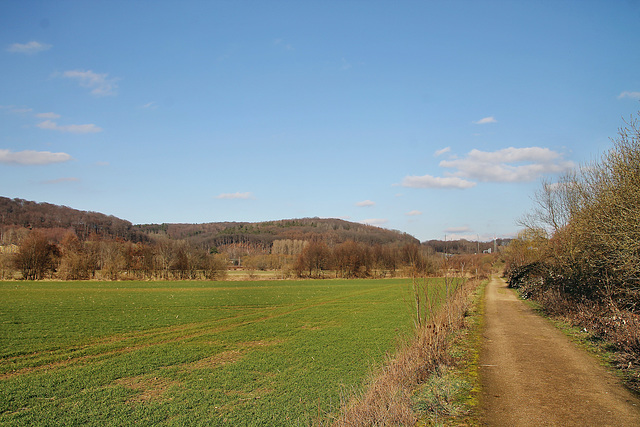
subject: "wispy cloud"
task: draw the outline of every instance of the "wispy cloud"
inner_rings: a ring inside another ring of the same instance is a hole
[[[484,124],[497,123],[497,121],[493,116],[489,116],[473,122],[475,124],[482,125]]]
[[[413,210],[406,213],[405,214],[405,215],[410,216],[418,216],[424,214],[421,211],[417,210]]]
[[[64,178],[60,178],[49,180],[47,180],[42,182],[43,184],[52,185],[65,183],[74,182],[79,182],[80,180],[79,178],[73,177],[62,177]]]
[[[449,147],[447,147],[436,151],[433,155],[437,157],[440,156],[451,151],[451,148]]]
[[[463,233],[471,231],[471,229],[467,226],[462,226],[458,227],[451,227],[444,230],[447,233]]]
[[[636,99],[640,99],[640,92],[636,92],[624,91],[618,96],[618,99],[629,98]]]
[[[277,39],[275,39],[273,43],[275,46],[279,46],[282,47],[287,50],[294,50],[293,46],[289,43],[283,39],[279,38]]]
[[[156,103],[152,101],[153,102],[149,102],[141,106],[142,109],[155,109],[157,108],[157,104]]]
[[[72,70],[70,71],[66,71],[62,73],[62,77],[71,79],[77,81],[80,86],[90,89],[92,94],[96,96],[104,96],[115,95],[118,87],[117,84],[118,79],[109,77],[108,73],[95,73],[90,70],[85,71],[83,70]]]
[[[53,46],[51,45],[42,43],[35,41],[31,41],[23,44],[17,43],[11,44],[6,50],[13,53],[32,54],[48,50]]]
[[[19,107],[12,105],[2,105],[1,107],[0,105],[0,110],[5,110],[11,113],[22,114],[24,114],[32,112],[33,110],[32,108],[24,107]]]
[[[436,177],[429,175],[424,175],[422,176],[409,176],[405,177],[401,185],[405,187],[414,188],[428,188],[451,189],[465,189],[475,187],[476,183],[462,179],[458,177]]]
[[[366,200],[358,202],[355,205],[358,207],[370,207],[375,206],[376,203],[370,200]]]
[[[73,133],[77,134],[96,133],[103,131],[103,129],[93,124],[73,125],[58,125],[55,121],[47,120],[37,124],[36,126],[42,129],[49,130],[53,130],[61,132]]]
[[[553,174],[566,172],[574,166],[573,162],[564,160],[562,154],[547,148],[537,147],[518,148],[511,147],[492,152],[486,152],[475,149],[469,152],[464,158],[441,161],[439,166],[455,170],[450,175],[455,178],[470,179],[486,182],[520,182],[533,181],[546,174]]]
[[[27,165],[43,165],[66,162],[71,160],[72,158],[69,154],[61,152],[55,153],[44,151],[27,150],[16,152],[6,149],[0,149],[0,163],[8,164]]]
[[[235,193],[222,193],[219,195],[215,197],[218,199],[253,199],[255,198],[252,192],[237,192]]]
[[[381,226],[388,223],[388,219],[380,218],[374,218],[370,219],[367,219],[359,221],[360,223],[368,225],[377,226]]]
[[[37,118],[46,119],[57,119],[61,117],[60,115],[52,112],[47,112],[45,113],[39,113],[35,115]]]

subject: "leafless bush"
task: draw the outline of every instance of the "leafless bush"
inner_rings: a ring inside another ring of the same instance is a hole
[[[591,333],[615,351],[618,366],[627,371],[630,384],[640,391],[640,258],[640,151],[640,127],[637,119],[631,118],[612,141],[613,145],[598,161],[583,165],[554,183],[545,182],[535,197],[536,208],[521,221],[527,231],[518,239],[514,241],[505,255],[510,284],[520,288],[523,295],[535,298],[549,314],[561,317]]]

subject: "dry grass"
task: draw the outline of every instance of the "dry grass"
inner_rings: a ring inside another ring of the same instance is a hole
[[[128,404],[136,404],[148,402],[154,400],[160,400],[169,388],[174,385],[178,385],[179,383],[170,379],[161,377],[152,377],[139,376],[135,377],[129,377],[120,379],[115,382],[117,384],[139,392],[136,395],[127,401]]]
[[[464,325],[464,320],[471,303],[470,297],[479,283],[475,281],[464,281],[453,293],[444,305],[426,322],[419,322],[414,339],[402,347],[371,380],[366,391],[346,404],[341,416],[334,423],[335,427],[358,426],[384,426],[413,425],[419,420],[413,408],[412,395],[419,386],[424,383],[437,371],[439,366],[451,362],[449,352],[449,335]]]

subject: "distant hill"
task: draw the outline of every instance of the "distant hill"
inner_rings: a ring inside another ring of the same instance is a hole
[[[93,235],[110,238],[118,238],[135,242],[148,240],[148,236],[135,228],[131,222],[107,215],[95,212],[83,211],[48,203],[40,203],[16,198],[12,199],[0,196],[0,226],[7,227],[16,227],[34,229],[49,229],[53,235],[57,231],[61,233],[67,230],[73,230],[82,241]]]
[[[216,247],[234,244],[245,244],[250,246],[268,248],[277,240],[321,240],[330,245],[338,244],[350,240],[370,245],[381,244],[420,244],[419,240],[409,234],[377,227],[338,219],[322,218],[301,218],[253,223],[243,222],[222,222],[198,224],[151,224],[135,226],[139,230],[152,236],[157,235],[166,235],[173,239],[185,239],[198,246],[205,247]]]
[[[494,241],[479,242],[477,241],[469,241],[465,239],[453,240],[446,241],[440,240],[430,240],[422,243],[422,245],[431,249],[436,253],[461,254],[468,254],[481,253],[488,251],[500,250],[509,244],[512,239],[498,238]]]
[[[352,240],[370,245],[381,244],[420,244],[419,240],[406,233],[338,219],[310,218],[280,220],[254,223],[242,222],[216,222],[200,224],[154,224],[134,225],[130,222],[116,217],[100,213],[77,210],[69,207],[18,199],[0,197],[0,226],[36,229],[49,229],[50,233],[60,235],[66,230],[73,230],[82,241],[93,235],[110,238],[118,238],[135,242],[152,240],[162,236],[178,240],[186,240],[199,247],[208,248],[237,244],[266,249],[276,240],[321,240],[330,245],[338,244],[348,240]]]

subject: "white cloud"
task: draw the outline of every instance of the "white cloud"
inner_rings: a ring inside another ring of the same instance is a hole
[[[35,41],[33,41],[23,44],[19,43],[15,43],[11,45],[7,48],[7,51],[14,53],[33,54],[50,49],[53,46]]]
[[[378,219],[367,219],[360,221],[360,223],[368,225],[377,226],[381,226],[387,223],[388,223],[388,219],[376,218]]]
[[[42,129],[49,130],[53,130],[63,132],[80,134],[91,133],[97,133],[103,131],[103,129],[93,124],[73,125],[58,125],[57,123],[50,120],[47,120],[36,125],[38,127]]]
[[[254,197],[252,193],[250,192],[238,192],[234,193],[221,193],[220,195],[216,196],[216,198],[221,199],[253,199]]]
[[[460,178],[473,179],[486,182],[516,182],[533,181],[545,174],[553,174],[565,172],[575,166],[573,162],[563,160],[561,154],[548,148],[536,147],[518,148],[511,147],[492,152],[486,152],[475,149],[468,153],[466,157],[460,159],[444,160],[440,162],[440,167],[455,169],[451,176]]]
[[[141,106],[141,108],[146,109],[155,109],[157,108],[157,104],[156,103],[152,101],[153,102],[149,102]]]
[[[436,151],[434,154],[437,157],[442,155],[446,153],[451,151],[451,148],[449,147],[447,147]]]
[[[61,75],[66,78],[74,79],[83,87],[91,89],[91,94],[98,96],[102,96],[115,95],[117,88],[117,79],[113,78],[109,78],[107,73],[99,74],[89,70],[85,71],[81,70],[73,70],[69,71],[66,71]]]
[[[60,152],[56,153],[52,153],[47,151],[40,151],[26,150],[18,152],[13,152],[7,149],[0,149],[0,163],[26,165],[44,165],[56,163],[66,162],[72,159],[72,158],[69,154]]]
[[[13,105],[6,105],[8,106],[2,105],[4,106],[0,106],[0,109],[5,110],[7,110],[12,113],[23,114],[32,112],[33,110],[32,108],[24,107],[17,107]]]
[[[473,122],[475,124],[481,125],[484,124],[497,123],[497,121],[493,116],[489,116]]]
[[[48,119],[57,119],[61,117],[60,115],[52,112],[47,112],[45,113],[39,113],[35,115],[37,118]]]
[[[70,182],[79,182],[80,180],[79,178],[73,177],[63,177],[65,178],[61,178],[44,181],[41,183],[46,184],[58,184]]]
[[[436,177],[429,175],[422,176],[409,176],[405,177],[402,183],[402,186],[412,188],[456,188],[463,189],[475,187],[476,183],[462,179],[458,177]]]
[[[418,210],[413,210],[408,212],[404,215],[411,216],[417,216],[422,215],[422,212]]]
[[[466,226],[462,226],[460,227],[451,227],[444,230],[447,233],[462,233],[471,231],[472,230],[468,227]]]
[[[376,203],[370,200],[366,200],[358,202],[355,205],[359,207],[371,207],[375,205]]]
[[[636,92],[624,91],[618,97],[618,99],[629,98],[636,99],[640,99],[640,92]]]

